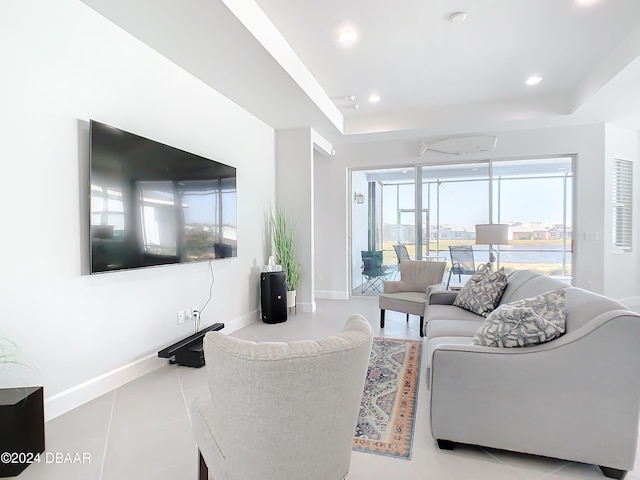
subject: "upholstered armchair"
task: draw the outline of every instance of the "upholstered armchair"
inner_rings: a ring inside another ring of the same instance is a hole
[[[211,398],[196,398],[191,410],[193,431],[200,453],[199,480],[206,480],[209,468],[214,480],[342,480],[349,471],[353,440],[368,364],[372,341],[372,330],[366,319],[359,315],[353,315],[346,321],[343,331],[337,335],[315,340],[256,343],[235,338],[216,332],[207,333],[204,339],[204,351]]]
[[[384,291],[379,297],[380,319],[380,329],[385,327],[385,310],[391,310],[406,313],[408,322],[410,315],[420,316],[420,337],[424,336],[424,319],[425,311],[431,291],[437,288],[442,288],[442,285],[446,262],[438,262],[403,260],[400,264],[400,281],[384,281]]]

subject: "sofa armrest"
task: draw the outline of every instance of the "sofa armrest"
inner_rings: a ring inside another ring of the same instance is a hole
[[[436,283],[438,284],[428,285],[426,289],[427,299],[429,299],[432,294],[436,292],[439,292],[444,291],[444,286],[443,288],[442,283]]]
[[[221,449],[211,427],[215,424],[213,417],[213,407],[210,398],[197,397],[193,402],[190,410],[191,416],[192,432],[197,444],[199,450],[208,468],[212,471],[226,471],[224,460],[225,456]]]
[[[640,415],[640,380],[637,370],[640,354],[637,344],[640,337],[640,317],[632,315],[615,315],[605,314],[591,320],[588,325],[546,344],[522,348],[501,348],[470,345],[442,345],[436,348],[431,359],[431,426],[433,438],[480,445],[607,466],[624,470],[633,470],[637,444],[638,422]]]
[[[457,291],[441,290],[435,290],[430,293],[429,298],[429,304],[446,305],[452,305],[458,293]]]

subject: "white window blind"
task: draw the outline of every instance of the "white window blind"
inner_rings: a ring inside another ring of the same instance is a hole
[[[613,237],[613,242],[614,252],[623,253],[631,252],[632,248],[632,223],[633,165],[631,161],[619,159],[614,159],[613,164],[613,171],[612,200],[613,210],[612,215]]]

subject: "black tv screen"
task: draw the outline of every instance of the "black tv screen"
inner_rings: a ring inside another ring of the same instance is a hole
[[[90,125],[90,260],[91,274],[104,272],[161,265],[204,261],[237,256],[237,211],[236,168],[91,120]]]

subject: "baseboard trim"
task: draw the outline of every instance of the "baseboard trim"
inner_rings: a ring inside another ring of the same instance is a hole
[[[345,291],[328,291],[316,290],[316,298],[326,299],[347,300],[349,299],[349,293]]]
[[[91,379],[45,399],[45,421],[51,420],[90,401],[167,364],[167,359],[157,357],[156,353],[144,357],[92,379]],[[230,333],[259,320],[259,312],[255,310],[247,314],[225,323],[223,333]]]
[[[297,302],[297,306],[302,312],[307,313],[312,313],[316,311],[316,303],[315,301],[313,302]]]
[[[260,310],[255,310],[248,313],[229,322],[225,322],[225,327],[221,331],[226,334],[230,333],[250,325],[261,320],[260,317]]]
[[[51,420],[81,405],[109,392],[166,364],[166,359],[159,358],[154,354],[147,356],[68,389],[45,399],[45,421]]]

